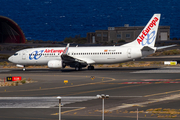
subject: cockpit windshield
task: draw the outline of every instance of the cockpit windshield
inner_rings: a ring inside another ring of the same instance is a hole
[[[18,55],[18,53],[15,53],[14,56]]]

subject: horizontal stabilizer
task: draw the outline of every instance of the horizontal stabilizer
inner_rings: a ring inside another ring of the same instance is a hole
[[[156,50],[164,49],[167,48],[177,46],[175,45],[168,45],[170,46],[166,46],[156,47]]]

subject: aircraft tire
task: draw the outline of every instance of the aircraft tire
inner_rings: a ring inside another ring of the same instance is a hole
[[[79,67],[77,65],[75,68],[76,71],[79,71]]]
[[[82,70],[82,67],[78,66],[77,67],[76,65],[75,70],[78,71]]]
[[[94,70],[94,66],[88,66],[88,70]]]

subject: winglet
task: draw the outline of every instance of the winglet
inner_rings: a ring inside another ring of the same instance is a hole
[[[67,54],[68,52],[70,43],[69,45],[69,42],[63,52],[63,54]]]

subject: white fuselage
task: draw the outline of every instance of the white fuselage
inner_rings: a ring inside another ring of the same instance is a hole
[[[140,49],[131,47],[127,48],[129,47],[112,46],[109,46],[105,47],[70,47],[68,53],[68,55],[74,58],[80,59],[83,60],[92,61],[94,62],[89,62],[89,64],[105,64],[118,63],[142,57],[142,54]],[[9,58],[9,62],[10,61],[17,64],[26,65],[47,65],[48,61],[53,60],[61,60],[61,55],[65,47],[49,47],[47,48],[34,48],[21,50],[17,52]]]

